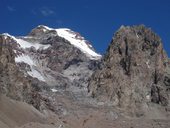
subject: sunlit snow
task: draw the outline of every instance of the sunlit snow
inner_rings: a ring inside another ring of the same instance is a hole
[[[22,39],[19,39],[15,37],[10,35],[11,34],[5,33],[1,34],[8,37],[10,37],[16,41],[20,46],[20,47],[24,49],[33,47],[37,50],[40,49],[46,49],[50,47],[52,45],[45,45],[37,43],[29,42]]]
[[[25,41],[21,39],[15,39],[20,46],[20,47],[26,49],[24,48],[29,48],[33,47],[37,50],[41,48],[43,49],[47,49],[47,48],[51,46],[49,45],[44,45],[37,43],[32,43]]]
[[[22,62],[27,64],[31,66],[35,65],[33,61],[30,57],[31,56],[25,55],[24,54],[16,57],[15,58],[15,62],[18,63]]]
[[[31,68],[31,71],[26,72],[31,76],[40,80],[41,81],[45,81],[44,77],[40,74],[42,73],[40,73],[36,70],[33,68]]]
[[[53,92],[57,92],[59,90],[53,89],[50,90]]]

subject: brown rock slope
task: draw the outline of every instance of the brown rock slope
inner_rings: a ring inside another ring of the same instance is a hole
[[[37,110],[33,107],[25,103],[12,100],[6,97],[7,96],[0,95],[0,128],[10,128],[23,125],[26,123],[31,122],[36,122],[43,123],[45,121],[45,117]]]
[[[170,63],[166,54],[163,48],[162,43],[160,37],[155,34],[152,30],[145,27],[146,26],[140,25],[142,26],[125,27],[123,26],[116,32],[106,53],[103,60],[103,64],[100,69],[94,72],[91,79],[89,83],[89,91],[92,96],[96,98],[100,101],[106,102],[119,107],[125,109],[133,115],[142,116],[146,112],[150,111],[149,109],[153,108],[154,113],[159,111],[154,111],[156,105],[156,109],[165,108],[169,106],[170,96],[169,98],[170,92],[169,93],[170,85],[170,73],[169,71]]]

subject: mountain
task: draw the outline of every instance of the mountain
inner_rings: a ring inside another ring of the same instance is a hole
[[[97,63],[101,59],[101,55],[97,54],[92,47],[89,42],[84,39],[80,34],[72,31],[68,29],[52,29],[41,25],[31,31],[28,36],[22,37],[15,37],[8,34],[2,34],[2,38],[9,43],[9,47],[13,47],[10,50],[10,54],[13,54],[13,60],[17,65],[20,71],[21,69],[25,77],[29,77],[33,78],[41,83],[48,84],[51,89],[59,86],[63,87],[67,85],[74,83],[74,84],[83,79],[86,79],[91,72],[89,71],[93,70],[93,64]],[[75,71],[75,66],[81,67]],[[86,72],[81,72],[81,70],[86,70]]]
[[[169,126],[169,119],[170,109],[169,105],[170,99],[169,93],[170,85],[170,62],[163,48],[161,40],[152,30],[143,26],[121,27],[115,34],[104,56],[96,53],[90,42],[78,33],[66,28],[53,29],[43,25],[39,25],[31,31],[28,35],[16,37],[6,33],[0,35],[0,103],[0,127],[7,128],[17,127],[22,128],[32,128],[37,127],[48,128],[59,127],[68,128],[85,127],[93,128],[114,127],[118,128],[123,127],[136,127],[137,124],[140,127],[161,127],[157,124],[167,127]],[[28,116],[24,111],[29,112]]]

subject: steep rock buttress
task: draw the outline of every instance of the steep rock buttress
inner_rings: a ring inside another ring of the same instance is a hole
[[[103,59],[101,68],[94,72],[90,80],[88,88],[91,96],[98,99],[99,101],[111,103],[114,107],[114,105],[125,109],[133,112],[137,111],[142,113],[150,106],[154,104],[158,104],[162,106],[168,106],[170,101],[169,93],[170,85],[170,76],[169,71],[170,63],[166,54],[163,48],[161,39],[151,30],[142,25],[140,26],[126,27],[122,26],[115,34],[107,51]]]

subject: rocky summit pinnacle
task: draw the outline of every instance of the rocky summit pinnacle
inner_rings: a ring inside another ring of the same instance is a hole
[[[106,53],[103,59],[102,63],[103,67],[95,71],[92,76],[89,83],[89,91],[92,96],[96,98],[100,101],[107,102],[111,101],[113,105],[123,108],[130,109],[127,111],[134,112],[139,112],[148,111],[152,105],[152,103],[157,104],[164,106],[169,106],[170,98],[169,99],[170,91],[169,93],[170,85],[170,80],[169,71],[170,67],[168,58],[163,48],[162,43],[160,37],[155,34],[152,30],[142,25],[140,26],[126,27],[122,27],[116,32]]]
[[[96,53],[90,42],[78,33],[66,28],[55,29],[42,25],[35,27],[27,36],[22,36],[16,37],[6,33],[0,35],[0,128],[57,128],[113,128],[111,127],[120,128],[126,127],[133,128],[145,128],[143,127],[151,128],[155,127],[160,128],[168,128],[170,119],[170,62],[163,47],[160,37],[151,30],[142,25],[129,27],[122,26],[115,34],[104,56]]]

